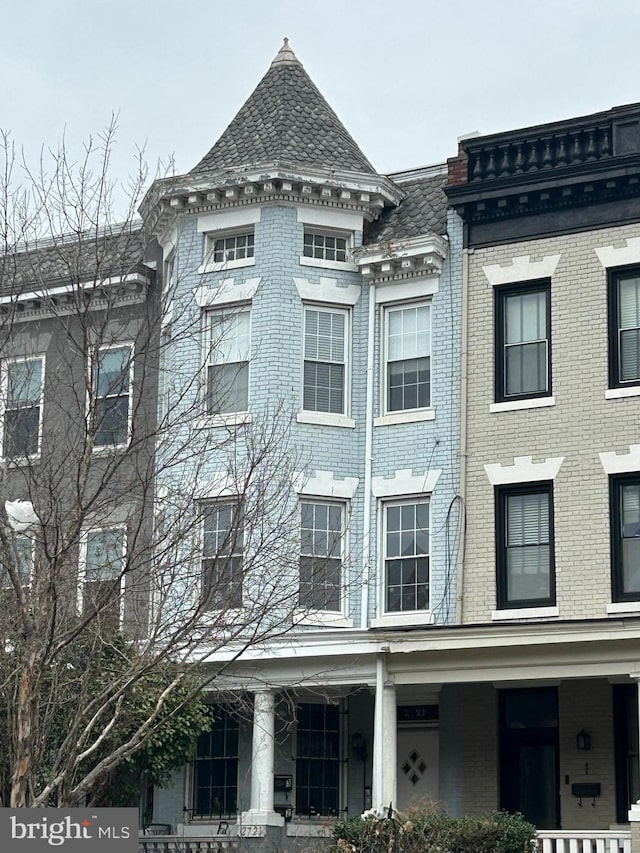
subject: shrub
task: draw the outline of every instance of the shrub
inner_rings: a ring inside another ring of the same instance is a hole
[[[359,817],[338,821],[334,827],[331,853],[532,853],[536,830],[534,826],[525,820],[522,815],[497,812],[477,817],[453,818],[431,806],[422,805],[397,815],[394,819],[369,817],[363,819]]]

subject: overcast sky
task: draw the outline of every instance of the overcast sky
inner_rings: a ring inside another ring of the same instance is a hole
[[[214,143],[266,71],[286,35],[302,64],[372,163],[382,173],[443,161],[455,153],[458,136],[474,131],[490,133],[589,113],[640,100],[640,0],[394,0],[34,0],[0,0],[2,45],[0,56],[0,124],[33,160],[42,145],[55,146],[64,133],[71,148],[103,128],[114,111],[120,118],[114,170],[123,178],[132,171],[134,148],[145,145],[149,163],[173,156],[177,174],[191,169]]]

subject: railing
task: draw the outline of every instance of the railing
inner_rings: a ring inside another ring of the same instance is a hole
[[[576,831],[544,830],[537,833],[539,853],[631,853],[631,834],[629,830],[607,831]]]
[[[468,181],[472,182],[510,176],[515,176],[524,173],[541,171],[609,158],[612,154],[612,125],[605,125],[531,138],[518,140],[510,140],[507,144],[491,145],[479,150],[474,148],[472,142],[469,147]]]
[[[138,853],[221,853],[226,848],[218,839],[188,838],[174,835],[168,836],[140,836],[138,840]]]

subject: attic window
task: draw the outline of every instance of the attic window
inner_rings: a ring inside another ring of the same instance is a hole
[[[204,260],[199,272],[220,271],[238,267],[242,267],[255,264],[254,251],[254,229],[251,227],[231,232],[213,231],[205,233],[204,250]]]
[[[348,241],[346,237],[333,234],[304,231],[304,240],[303,257],[329,261],[347,262],[348,258]]]

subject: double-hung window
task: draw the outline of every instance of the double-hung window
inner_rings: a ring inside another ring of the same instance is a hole
[[[384,517],[384,562],[385,594],[384,609],[388,613],[429,610],[430,550],[430,540],[429,527],[430,523],[429,500],[419,500],[387,503],[383,505]]]
[[[40,358],[7,360],[3,366],[3,390],[4,394],[3,431],[3,457],[14,458],[35,456],[39,453],[40,445],[44,367],[44,360]]]
[[[349,316],[347,310],[306,306],[304,313],[304,367],[303,390],[303,410],[336,414],[346,414],[347,402],[347,373],[348,327]]]
[[[622,387],[640,385],[640,268],[609,271],[609,387]]]
[[[342,584],[342,555],[344,535],[344,504],[337,503],[305,500],[300,503],[301,537],[299,591],[299,601],[301,607],[324,611],[341,612]]]
[[[101,612],[119,617],[121,610],[121,597],[125,564],[126,534],[125,527],[117,527],[91,530],[86,533],[82,544],[83,562],[81,569],[82,586],[81,591],[81,610],[84,615]]]
[[[387,308],[385,312],[385,351],[386,355],[385,374],[385,403],[386,413],[426,408],[430,406],[431,398],[430,389],[431,385],[430,360],[431,349],[430,312],[430,304],[418,304],[414,305]]]
[[[499,609],[551,605],[555,604],[555,581],[553,523],[553,492],[551,483],[536,483],[531,485],[501,487],[496,490],[497,594]]]
[[[206,317],[207,376],[206,407],[207,414],[222,414],[248,411],[250,340],[250,312],[248,308],[228,309],[207,312]]]
[[[202,593],[204,605],[207,610],[217,610],[242,606],[244,535],[242,508],[240,503],[231,501],[218,501],[202,505],[203,541],[201,576]]]
[[[238,760],[239,727],[238,720],[223,706],[217,706],[212,709],[212,722],[209,730],[198,736],[194,766],[193,803],[193,815],[198,818],[209,817],[229,817],[237,812]]]
[[[611,494],[611,540],[612,562],[612,592],[614,601],[640,600],[640,474],[636,474],[612,477],[610,486]]]
[[[133,361],[132,356],[132,347],[128,345],[101,346],[97,353],[94,375],[95,415],[95,429],[94,444],[95,448],[122,446],[128,442],[131,422],[131,396]]]
[[[551,395],[550,285],[548,281],[538,281],[496,288],[495,293],[496,320],[495,324],[496,332],[495,376],[496,402],[502,402]]]

